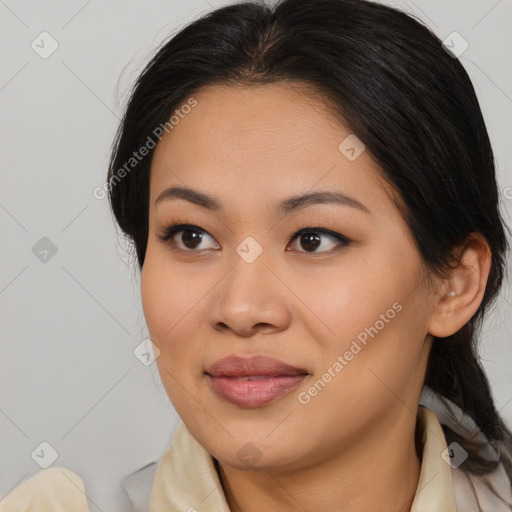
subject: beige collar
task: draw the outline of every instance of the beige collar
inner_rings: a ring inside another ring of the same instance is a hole
[[[456,512],[457,510],[452,478],[451,467],[442,457],[443,452],[447,449],[444,433],[436,416],[431,410],[419,404],[418,411],[418,420],[422,435],[423,452],[419,479],[415,497],[410,512]]]
[[[173,437],[171,445],[159,462],[156,472],[151,494],[150,512],[193,512],[198,511],[229,512],[229,510],[212,457],[195,439],[189,432],[181,420]],[[420,404],[418,411],[418,418],[423,438],[423,454],[419,481],[414,501],[410,512],[457,512],[450,465],[441,456],[447,447],[443,431],[434,413]]]

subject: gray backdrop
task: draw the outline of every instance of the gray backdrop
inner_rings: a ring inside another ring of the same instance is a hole
[[[92,0],[46,1],[0,0],[1,67],[0,71],[1,155],[0,223],[2,232],[0,275],[1,333],[0,381],[0,499],[18,483],[49,463],[73,469],[84,479],[92,510],[122,510],[125,503],[119,480],[128,473],[160,457],[168,445],[178,421],[159,379],[155,365],[144,366],[132,352],[147,335],[139,299],[139,277],[132,274],[128,255],[115,230],[106,199],[95,199],[93,190],[104,183],[109,150],[131,84],[157,46],[172,33],[202,13],[231,2],[208,0],[152,0],[148,1]],[[512,4],[510,0],[412,0],[390,2],[426,21],[443,40],[447,37],[475,84],[496,154],[502,198],[508,223],[512,206],[511,134],[512,94],[511,52]],[[482,355],[498,405],[508,424],[512,426],[512,346],[510,342],[512,301],[507,284],[493,315],[486,320]]]

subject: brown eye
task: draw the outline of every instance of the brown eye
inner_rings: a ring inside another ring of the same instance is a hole
[[[201,243],[209,238],[212,240],[214,239],[204,230],[196,226],[180,224],[167,227],[156,237],[178,249],[195,251],[211,249],[211,247],[200,247]],[[217,243],[214,248],[219,248]],[[181,236],[177,235],[181,232]]]
[[[300,236],[300,245],[308,251],[313,251],[317,249],[321,244],[321,238],[318,234],[314,233],[302,233]]]
[[[200,244],[202,240],[202,233],[196,230],[187,229],[181,231],[182,234],[180,238],[183,243],[187,248],[191,249],[195,249]]]
[[[305,228],[296,233],[290,238],[289,243],[297,237],[299,245],[305,250],[298,252],[321,253],[335,250],[341,246],[345,246],[350,244],[350,240],[342,235],[322,228]],[[323,241],[326,239],[330,239],[331,243]],[[319,246],[322,250],[318,251]]]

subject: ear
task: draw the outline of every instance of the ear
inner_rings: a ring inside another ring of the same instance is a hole
[[[471,233],[461,247],[458,247],[460,262],[451,272],[450,277],[439,282],[436,291],[431,315],[428,327],[428,333],[439,338],[450,336],[459,330],[473,317],[483,298],[491,265],[491,251],[484,237],[479,233]]]

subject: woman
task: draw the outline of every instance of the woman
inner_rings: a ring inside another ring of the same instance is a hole
[[[151,490],[150,511],[244,511],[265,510],[508,511],[512,505],[512,437],[496,410],[485,375],[475,353],[479,329],[502,284],[508,243],[500,210],[492,150],[474,89],[461,64],[426,27],[395,9],[363,0],[283,0],[271,8],[258,3],[240,3],[218,9],[189,25],[162,47],[137,80],[113,148],[107,188],[115,220],[134,245],[141,278],[142,303],[162,382],[182,421],[156,470]]]

